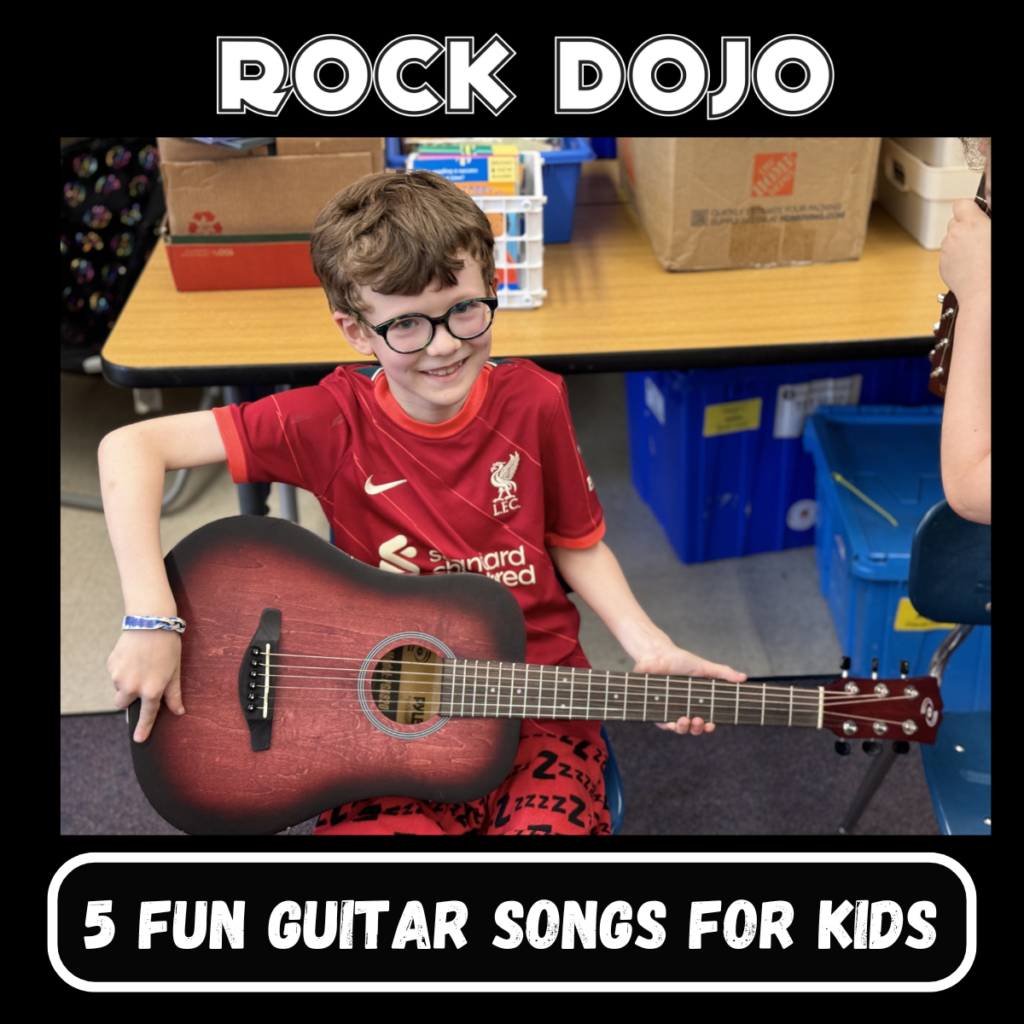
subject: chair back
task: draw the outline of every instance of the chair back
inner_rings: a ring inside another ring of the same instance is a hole
[[[909,572],[908,595],[915,611],[934,621],[976,625],[991,625],[991,526],[967,521],[957,515],[944,499],[932,507],[919,522],[913,537]]]

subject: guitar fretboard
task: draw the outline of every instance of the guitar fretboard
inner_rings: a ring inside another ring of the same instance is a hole
[[[450,717],[493,717],[586,720],[674,721],[682,716],[720,723],[774,726],[821,727],[824,706],[824,690],[807,684],[820,678],[807,677],[789,684],[751,680],[741,683],[695,677],[616,672],[522,664],[445,659],[439,713]],[[820,677],[821,683],[831,682],[832,677]]]

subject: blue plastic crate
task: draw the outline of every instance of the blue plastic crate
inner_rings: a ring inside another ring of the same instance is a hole
[[[638,372],[626,374],[632,479],[637,491],[653,510],[682,562],[691,563],[812,544],[816,511],[813,457],[803,450],[799,434],[803,423],[786,414],[808,398],[814,382],[860,377],[860,403],[898,402],[907,405],[937,401],[927,390],[929,361],[924,357],[738,367],[712,370]],[[726,417],[732,412],[737,416],[736,431],[705,437],[706,418]]]
[[[821,409],[808,420],[803,442],[815,461],[819,518],[815,529],[816,555],[822,593],[827,599],[843,650],[851,656],[853,674],[868,674],[872,659],[878,657],[880,676],[895,676],[901,659],[910,662],[910,675],[923,675],[948,627],[912,629],[908,591],[910,553],[914,530],[926,511],[943,498],[940,470],[941,406],[906,408],[880,406]],[[942,694],[945,709],[956,712],[988,710],[991,706],[991,627],[977,627],[950,658],[943,681]],[[897,520],[896,526],[848,488],[832,478],[835,471]]]
[[[543,191],[548,200],[544,208],[543,231],[545,244],[557,243],[570,241],[576,200],[576,195],[581,163],[596,158],[586,137],[565,137],[562,149],[544,152],[542,169]],[[404,169],[407,158],[401,153],[400,137],[386,137],[386,164],[389,168]]]

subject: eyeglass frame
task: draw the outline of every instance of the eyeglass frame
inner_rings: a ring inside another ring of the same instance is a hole
[[[398,354],[414,354],[426,348],[432,343],[437,325],[444,324],[450,335],[458,340],[472,340],[481,336],[491,327],[500,300],[496,298],[476,298],[463,300],[453,305],[442,317],[434,317],[421,313],[408,313],[397,316],[379,325],[372,325],[356,311],[348,310],[349,314],[368,326],[383,339],[390,349]],[[414,350],[402,351],[391,345],[387,337],[387,331],[394,323],[412,317],[419,317],[428,321],[431,327],[431,333],[426,343]],[[457,308],[473,302],[481,302],[488,306],[491,312],[490,320],[484,330],[470,337],[460,337],[452,332],[448,322],[450,317]]]

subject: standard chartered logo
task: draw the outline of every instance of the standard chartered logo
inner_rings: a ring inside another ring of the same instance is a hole
[[[408,559],[415,557],[418,549],[408,545],[408,538],[403,535],[398,535],[381,544],[379,548],[380,559],[379,568],[396,573],[420,574],[420,567]]]
[[[431,549],[429,553],[431,561],[441,563],[433,567],[433,574],[448,574],[462,572],[475,572],[484,574],[510,587],[536,584],[536,573],[534,565],[526,562],[524,545],[514,549],[497,550],[462,559],[445,557],[441,552]]]
[[[429,554],[431,562],[436,563],[430,571],[436,574],[447,574],[463,572],[474,572],[486,575],[510,587],[536,584],[536,570],[533,564],[527,562],[524,548],[521,544],[518,548],[492,551],[465,558],[450,558],[431,548]],[[417,548],[409,544],[409,538],[404,535],[397,535],[379,545],[379,568],[396,573],[421,574],[421,568],[412,560],[418,553]]]

